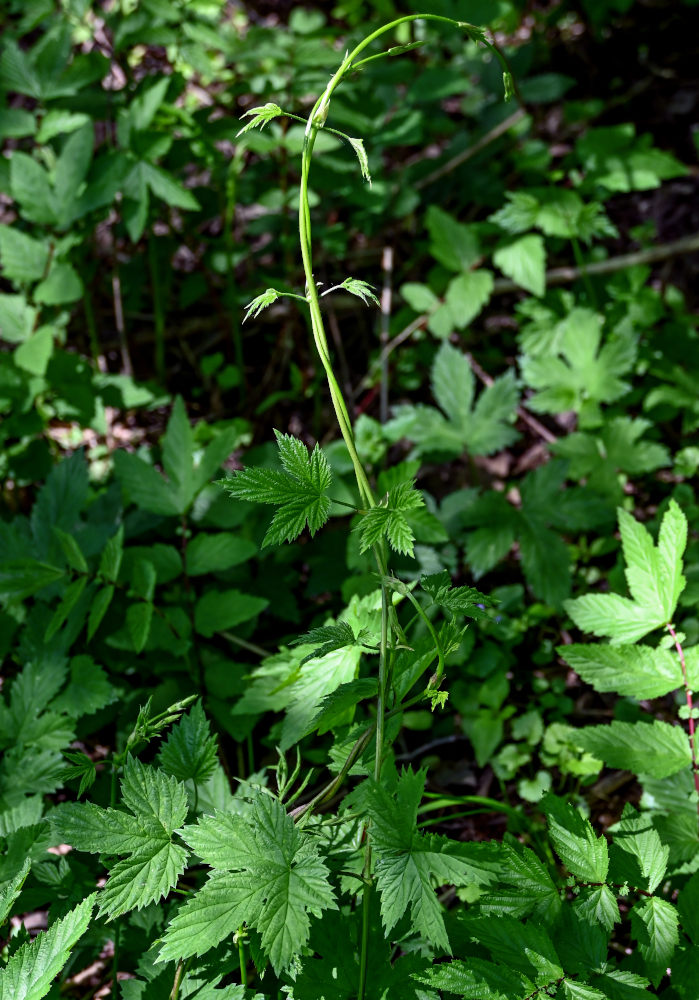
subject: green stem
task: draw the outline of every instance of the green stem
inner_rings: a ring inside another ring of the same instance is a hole
[[[178,963],[176,970],[172,989],[169,996],[169,1000],[178,1000],[180,988],[184,970],[184,960],[181,959]]]
[[[237,945],[238,951],[241,983],[245,988],[247,985],[247,965],[245,953],[244,938],[244,932],[243,927],[239,927],[237,935]]]

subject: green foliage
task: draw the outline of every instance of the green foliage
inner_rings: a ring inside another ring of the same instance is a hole
[[[326,458],[317,444],[311,453],[301,441],[275,431],[282,471],[249,468],[231,475],[222,483],[228,494],[233,498],[274,505],[278,508],[264,538],[264,546],[295,540],[307,526],[312,536],[328,520],[331,502],[326,492],[332,483],[332,474]]]
[[[501,450],[514,442],[518,436],[511,424],[518,404],[518,394],[514,377],[508,373],[483,390],[475,401],[475,377],[468,359],[446,341],[436,354],[432,369],[432,392],[442,412],[424,405],[395,407],[395,418],[385,427],[385,432],[392,441],[405,437],[415,443],[415,454],[419,456],[434,454],[455,457],[466,451],[473,455],[488,455]]]

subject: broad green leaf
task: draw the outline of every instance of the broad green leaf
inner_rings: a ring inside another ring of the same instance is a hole
[[[558,647],[557,652],[584,681],[600,692],[614,692],[624,697],[631,697],[637,700],[662,697],[683,686],[682,672],[677,654],[670,650],[642,645],[605,645],[597,643],[584,644],[573,644]]]
[[[647,813],[638,814],[628,802],[624,808],[621,820],[610,828],[614,838],[611,856],[611,866],[613,870],[613,880],[625,882],[653,893],[657,889],[666,873],[669,855],[669,847],[663,844]]]
[[[198,633],[208,637],[253,619],[268,607],[269,603],[268,599],[250,595],[235,589],[225,591],[209,590],[198,601],[195,608],[195,628]]]
[[[193,194],[178,181],[168,172],[162,168],[144,161],[140,163],[143,179],[155,196],[163,201],[169,206],[192,211],[199,210],[201,206]]]
[[[100,558],[99,569],[100,575],[108,582],[115,583],[118,579],[123,553],[124,528],[121,524],[116,533],[109,538],[104,547]]]
[[[539,235],[529,234],[498,248],[493,255],[493,262],[506,276],[511,278],[516,284],[538,296],[544,296],[545,290],[546,253],[543,238]]]
[[[637,902],[631,910],[631,928],[633,937],[637,940],[639,950],[645,961],[650,980],[656,985],[671,965],[674,952],[679,940],[677,910],[670,902],[656,897],[650,897]]]
[[[251,559],[258,553],[258,546],[248,539],[232,533],[207,534],[202,532],[198,534],[187,544],[186,560],[187,575],[194,576],[224,571]]]
[[[604,993],[587,983],[581,981],[566,978],[563,982],[557,996],[562,995],[567,1000],[607,1000]]]
[[[69,685],[51,702],[51,708],[75,718],[95,712],[116,700],[116,692],[103,668],[88,655],[77,655],[70,660]]]
[[[185,512],[181,507],[175,492],[153,467],[138,457],[123,450],[118,450],[114,456],[114,465],[116,474],[130,500],[143,510],[164,516],[174,516]]]
[[[651,537],[646,528],[637,522],[625,511],[619,509],[619,519],[628,585],[634,601],[615,594],[589,594],[567,603],[566,609],[578,627],[599,636],[608,637],[613,644],[636,641],[654,629],[671,622],[680,595],[686,583],[682,573],[682,557],[687,541],[687,524],[685,516],[675,501],[671,500],[661,522],[658,545],[654,545]]]
[[[62,568],[43,563],[33,559],[15,559],[0,563],[0,595],[11,597],[21,600],[41,590],[64,577],[66,573]]]
[[[23,218],[41,224],[51,224],[56,222],[57,207],[48,172],[31,155],[15,150],[10,158],[10,185],[13,198],[21,205]]]
[[[33,375],[40,376],[45,375],[50,360],[54,351],[54,339],[53,330],[49,327],[42,327],[16,348],[13,357],[14,363],[23,370]]]
[[[205,953],[244,921],[261,934],[261,946],[277,973],[286,968],[307,943],[310,931],[310,914],[319,917],[323,911],[336,906],[327,868],[320,858],[313,838],[299,830],[279,801],[261,791],[255,798],[251,812],[246,817],[222,813],[202,818],[196,826],[187,826],[183,832],[184,840],[201,859],[215,869],[208,883],[180,909],[166,932],[158,961],[184,958]]]
[[[166,773],[181,781],[192,780],[198,784],[203,783],[213,774],[217,763],[217,743],[200,702],[196,702],[192,707],[171,730],[158,755],[159,764]]]
[[[54,175],[54,187],[63,223],[67,226],[71,223],[73,214],[71,207],[75,204],[80,193],[80,188],[84,181],[92,159],[94,144],[94,128],[91,120],[70,135],[66,141],[56,164]]]
[[[49,992],[52,983],[68,960],[71,950],[88,928],[96,896],[90,895],[61,919],[57,920],[46,932],[39,933],[32,942],[21,946],[0,971],[0,1000],[40,1000]]]
[[[479,314],[490,299],[494,285],[494,280],[490,271],[478,269],[461,274],[451,280],[447,289],[445,299],[454,327],[459,330],[465,329]]]
[[[607,931],[611,932],[615,924],[620,922],[621,918],[616,897],[611,889],[606,885],[590,888],[584,888],[577,897],[573,904],[575,911],[586,922],[591,923],[595,921],[599,922]]]
[[[89,614],[87,628],[87,636],[88,642],[90,641],[99,627],[110,604],[115,590],[114,585],[108,585],[99,589],[92,602]]]
[[[571,804],[548,794],[541,803],[548,820],[548,832],[558,855],[568,870],[580,880],[590,882],[602,882],[606,880],[609,862],[607,844],[603,836],[596,837],[590,823]]]
[[[563,968],[550,937],[543,928],[533,921],[522,923],[509,916],[501,916],[495,919],[491,916],[469,916],[462,921],[462,925],[472,938],[489,950],[494,960],[503,964],[506,968],[524,975],[534,983],[541,985],[563,977]]]
[[[376,857],[376,880],[381,899],[381,915],[387,936],[409,910],[413,928],[439,949],[451,953],[441,908],[435,893],[435,887],[446,884],[463,885],[483,881],[484,875],[472,861],[460,855],[458,846],[444,837],[415,833],[417,811],[424,788],[425,771],[414,772],[407,770],[399,777],[394,796],[374,781],[368,781],[365,808],[371,821],[372,841]]]
[[[251,468],[233,474],[221,483],[229,495],[241,499],[279,506],[263,541],[263,546],[295,540],[307,525],[312,535],[328,520],[331,500],[325,494],[333,479],[327,460],[317,444],[311,453],[299,439],[275,431],[283,471]]]
[[[451,271],[468,271],[480,256],[480,247],[475,227],[463,225],[436,205],[430,205],[427,211],[425,220],[430,237],[430,254]]]
[[[0,263],[5,278],[18,284],[25,284],[40,280],[45,274],[49,261],[49,252],[48,243],[37,240],[18,229],[1,223],[0,228]]]
[[[106,884],[99,894],[100,914],[114,918],[135,907],[139,909],[164,897],[176,884],[185,867],[187,852],[181,845],[172,842],[172,834],[184,823],[188,808],[185,787],[172,777],[129,756],[126,763],[121,784],[122,800],[131,813],[111,808],[103,809],[92,803],[66,805],[52,814],[52,822],[55,835],[78,850],[101,854],[124,854],[129,855],[111,868]]]
[[[526,992],[526,988],[521,977],[515,972],[503,965],[498,965],[477,957],[471,957],[467,960],[457,960],[436,964],[422,972],[413,974],[412,978],[434,989],[459,996],[465,1000],[504,1000],[508,997],[514,997]]]
[[[691,764],[691,755],[687,736],[681,727],[655,720],[651,724],[622,722],[616,720],[607,725],[591,726],[575,731],[574,740],[577,745],[605,762],[608,766],[632,771],[637,774],[642,773],[658,778],[668,777]]]
[[[65,590],[61,601],[54,613],[44,634],[44,641],[48,642],[62,626],[78,603],[86,587],[88,581],[86,576],[81,576],[69,583]]]
[[[628,392],[629,384],[620,378],[632,369],[636,355],[636,336],[632,333],[615,333],[602,346],[602,317],[590,310],[580,307],[571,311],[560,325],[556,353],[533,356],[525,355],[520,362],[523,380],[537,392],[526,404],[536,412],[557,413],[572,409],[580,413],[586,403],[596,404],[613,402]]]
[[[129,605],[126,614],[126,627],[136,653],[142,652],[147,642],[150,632],[153,614],[153,605],[151,601],[137,601]]]
[[[410,307],[416,312],[421,313],[430,313],[435,311],[439,305],[440,301],[427,285],[419,283],[406,283],[401,286],[400,290],[401,294]]]
[[[166,431],[161,441],[163,465],[172,489],[176,496],[179,509],[183,511],[189,507],[194,496],[195,488],[193,469],[193,436],[182,397],[176,396]]]
[[[348,714],[359,702],[375,697],[377,692],[377,680],[370,678],[359,678],[340,685],[337,689],[324,697],[314,717],[308,725],[305,736],[316,730],[320,736],[330,731],[336,726],[346,723]]]

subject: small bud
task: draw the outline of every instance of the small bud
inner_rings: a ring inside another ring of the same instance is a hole
[[[503,72],[503,80],[505,99],[507,102],[515,96],[514,82],[510,72]]]

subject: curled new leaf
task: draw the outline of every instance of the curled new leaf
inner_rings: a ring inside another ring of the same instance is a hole
[[[257,127],[262,128],[272,120],[284,114],[283,110],[276,104],[272,102],[268,102],[263,106],[253,108],[244,113],[243,117],[251,117],[251,121],[247,122],[238,132],[237,137]]]
[[[359,139],[348,137],[350,143],[355,151],[360,165],[362,176],[371,186],[371,179],[368,161],[368,157],[364,145],[363,141],[360,137]]]
[[[377,305],[379,305],[379,301],[373,290],[373,287],[364,280],[347,277],[338,287],[343,288],[361,299],[367,306],[371,300]]]
[[[268,288],[264,292],[257,296],[245,307],[246,311],[243,322],[247,321],[251,317],[256,318],[259,313],[278,299],[281,293],[272,288]]]

